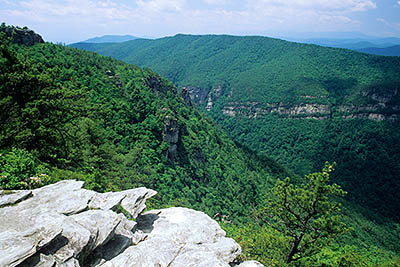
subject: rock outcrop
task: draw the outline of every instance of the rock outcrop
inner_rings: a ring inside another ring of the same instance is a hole
[[[191,99],[191,102],[197,105],[201,106],[207,101],[209,93],[210,93],[210,89],[200,87],[192,86],[186,86],[188,87],[184,87],[180,90],[185,91],[187,91]]]
[[[181,92],[183,93],[184,99],[188,95],[190,98],[190,103],[193,103],[199,106],[203,106],[204,103],[206,103],[206,110],[209,111],[213,108],[215,103],[219,98],[225,94],[226,88],[225,86],[220,85],[212,88],[205,88],[193,86],[182,87]],[[185,100],[186,104],[187,100]]]
[[[38,34],[37,34],[33,31],[27,28],[26,27],[22,28],[11,26],[7,26],[3,23],[0,27],[0,31],[1,31],[5,33],[7,37],[9,37],[13,38],[13,43],[26,45],[27,46],[31,46],[37,43],[44,43],[44,41],[42,37]]]
[[[104,267],[131,266],[231,266],[241,251],[240,246],[231,239],[225,237],[225,233],[216,222],[201,212],[183,208],[172,208],[141,213],[145,208],[145,201],[157,193],[151,189],[139,188],[120,192],[98,193],[83,189],[83,182],[68,180],[34,190],[0,192],[0,266],[100,266]],[[238,266],[263,266],[256,262],[245,262]]]
[[[247,102],[241,103],[235,102],[231,102],[226,104],[222,110],[222,113],[228,116],[236,117],[259,118],[264,116],[269,113],[277,114],[286,117],[291,118],[295,118],[314,119],[321,120],[330,118],[331,114],[331,109],[329,105],[319,104],[311,104],[305,103],[293,105],[288,104],[284,103],[267,103],[265,104],[257,102]]]
[[[388,105],[384,103],[370,104],[356,106],[351,104],[345,105],[334,106],[326,104],[317,104],[303,103],[297,104],[281,103],[241,102],[228,102],[222,109],[223,114],[231,117],[252,118],[261,118],[268,114],[276,114],[282,117],[287,118],[305,119],[324,120],[329,119],[332,117],[340,117],[344,119],[365,119],[379,121],[400,121],[400,116],[399,112],[400,108],[398,105]]]
[[[185,104],[190,107],[192,107],[193,106],[191,96],[187,88],[185,87],[184,86],[181,90],[181,95]]]
[[[216,101],[218,101],[219,98],[225,94],[225,87],[220,85],[221,86],[214,87],[209,94],[207,103],[206,108],[207,111],[211,111],[213,108]]]
[[[178,157],[178,153],[177,148],[178,150],[179,132],[179,127],[178,120],[172,116],[171,115],[167,115],[164,119],[163,141],[167,142],[169,144],[169,148],[166,152],[166,158],[172,162],[176,161],[177,157]]]
[[[236,101],[230,100],[232,97],[232,92],[225,94],[227,87],[222,85],[211,88],[205,88],[193,86],[182,87],[182,91],[186,98],[185,102],[188,102],[188,94],[190,97],[190,104],[193,103],[207,111],[213,110],[215,104],[222,96],[226,95],[227,97],[221,112],[223,114],[230,117],[246,118],[253,119],[262,118],[269,114],[274,114],[284,118],[302,119],[327,120],[334,117],[345,119],[362,119],[378,121],[385,121],[396,122],[400,121],[400,106],[398,105],[399,93],[398,89],[388,90],[390,93],[383,93],[378,90],[373,90],[361,92],[361,97],[365,103],[351,104],[352,103],[343,104],[333,103],[328,95],[303,95],[299,96],[300,102],[271,102],[249,101]]]

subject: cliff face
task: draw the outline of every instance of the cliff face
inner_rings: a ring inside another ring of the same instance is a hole
[[[233,239],[227,238],[219,225],[204,213],[184,208],[173,208],[151,211],[141,214],[145,207],[145,201],[157,193],[151,189],[140,188],[119,192],[98,193],[83,189],[83,182],[68,180],[34,190],[16,191],[0,191],[0,266],[102,266],[106,267],[133,266],[237,266],[236,258],[241,254],[241,248]],[[245,262],[238,266],[263,266],[256,262]]]
[[[389,94],[363,93],[361,97],[365,100],[366,104],[329,104],[337,102],[331,97],[302,96],[304,103],[278,102],[267,103],[256,101],[230,101],[231,95],[228,95],[220,112],[226,116],[242,118],[250,118],[252,119],[261,118],[268,114],[275,114],[285,118],[324,120],[332,118],[333,116],[345,119],[365,119],[379,121],[400,121],[400,105],[397,104],[396,98],[398,97],[397,90],[392,90],[393,92]],[[196,87],[188,87],[197,89],[187,90],[193,102],[200,106],[206,104],[205,109],[210,112],[214,107],[217,100],[226,92],[220,85],[218,87],[208,90]],[[325,104],[320,104],[322,98]]]
[[[269,113],[277,114],[286,117],[296,118],[321,119],[328,119],[331,115],[331,109],[329,105],[319,104],[298,104],[294,105],[282,103],[269,103],[265,104],[257,102],[246,102],[242,103],[236,102],[228,102],[222,110],[222,113],[228,116],[236,117],[259,118],[264,116]]]
[[[5,33],[7,37],[9,37],[13,38],[13,43],[26,45],[27,46],[31,46],[37,43],[44,43],[44,41],[42,37],[38,34],[37,34],[33,31],[25,27],[23,28],[11,26],[7,26],[4,24],[0,26],[0,31],[1,31]]]

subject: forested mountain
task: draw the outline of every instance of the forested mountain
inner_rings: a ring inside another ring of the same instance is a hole
[[[89,43],[117,43],[129,41],[134,40],[139,38],[131,35],[103,35],[105,36],[91,38],[84,41],[82,42]]]
[[[74,46],[118,58],[130,63],[151,68],[191,93],[194,102],[211,115],[237,141],[261,153],[272,157],[282,164],[299,174],[303,174],[320,169],[325,160],[337,161],[338,167],[335,179],[350,193],[348,198],[365,207],[398,220],[400,212],[400,180],[400,145],[397,141],[399,137],[400,93],[400,58],[384,57],[363,54],[348,50],[295,43],[263,37],[206,36],[178,35],[156,40],[139,40],[118,44],[97,45],[93,44],[75,44]]]
[[[288,166],[294,166],[298,175],[323,166],[326,158],[299,158],[315,149],[327,153],[336,152],[334,160],[346,152],[340,147],[333,147],[328,151],[322,151],[336,142],[336,132],[342,133],[341,117],[335,113],[326,120],[316,120],[308,117],[326,117],[325,113],[308,115],[285,112],[292,107],[302,107],[304,100],[310,105],[331,105],[330,90],[325,93],[326,97],[314,97],[323,90],[312,82],[305,96],[300,89],[292,90],[293,102],[277,107],[280,112],[271,112],[266,104],[261,114],[258,104],[251,110],[246,101],[264,101],[272,96],[263,93],[251,95],[250,92],[263,92],[250,84],[242,94],[240,84],[235,85],[234,74],[219,80],[224,75],[212,72],[213,68],[226,67],[226,71],[253,75],[254,83],[266,74],[239,64],[242,60],[239,56],[236,63],[229,62],[237,57],[227,54],[226,61],[217,66],[210,56],[225,52],[223,46],[235,44],[236,37],[222,36],[214,50],[202,47],[202,42],[216,42],[211,35],[187,50],[183,47],[148,56],[148,60],[157,58],[164,70],[173,59],[169,55],[183,49],[183,60],[177,53],[175,64],[170,64],[180,85],[194,85],[198,87],[186,87],[179,93],[175,85],[147,68],[142,69],[111,58],[72,48],[47,43],[28,46],[13,44],[2,35],[0,49],[0,189],[27,188],[62,179],[74,179],[85,180],[88,188],[100,191],[119,190],[143,186],[159,191],[153,206],[186,206],[202,210],[212,216],[217,214],[228,233],[240,241],[248,256],[255,257],[267,264],[272,253],[279,254],[287,248],[274,247],[273,251],[265,249],[271,237],[281,239],[280,235],[254,219],[253,213],[264,206],[275,179],[291,176],[294,181],[301,182],[300,178],[267,156],[275,157]],[[399,245],[398,225],[393,220],[370,213],[355,192],[348,195],[359,203],[352,205],[345,204],[343,210],[346,224],[354,228],[311,260],[321,265],[338,266],[337,263],[377,265],[398,263]],[[360,118],[350,130],[351,135],[342,138],[344,148],[347,144],[351,153],[353,139],[362,141],[369,140],[362,127],[353,135],[358,123],[373,135],[378,131],[382,134],[374,138],[377,145],[387,138],[394,138],[389,151],[382,150],[388,165],[393,164],[392,154],[397,152],[397,141],[385,121],[365,126]],[[190,78],[191,61],[199,56],[210,59],[208,71],[200,72],[197,77]],[[193,107],[192,101],[215,117],[241,144],[233,141],[214,121]],[[344,173],[358,175],[365,164],[347,169],[338,163],[338,178]],[[389,193],[399,185],[394,180],[390,189],[387,183],[397,171],[389,169],[387,180],[379,180]],[[333,134],[326,145],[313,141],[318,130],[320,135]],[[339,92],[341,87],[337,84],[337,105],[354,103]],[[385,118],[396,118],[392,102],[388,102]],[[357,180],[346,178],[336,179],[350,189]],[[271,87],[280,82],[279,76],[289,65],[275,70],[277,81],[271,81]],[[258,149],[262,142],[264,148],[259,155],[246,147]],[[190,38],[190,42],[203,37],[191,36],[176,36],[182,39]],[[270,93],[276,98],[285,97],[285,92]],[[259,60],[250,53],[246,59],[252,62]],[[134,40],[143,46],[154,41]],[[329,123],[337,127],[328,132],[328,125],[317,123]],[[257,131],[266,131],[267,135],[257,137]],[[373,182],[364,187],[372,193]],[[183,77],[197,82],[184,84]],[[355,151],[351,156],[357,159],[360,155]],[[248,43],[238,45],[244,51]],[[275,139],[266,143],[263,137]],[[368,150],[360,156],[368,158]],[[363,99],[364,95],[357,98],[355,93],[354,100]],[[301,85],[309,85],[307,78]],[[287,146],[279,148],[279,141]],[[240,103],[242,95],[248,98]],[[376,178],[372,172],[368,179]],[[205,79],[210,73],[212,80]],[[172,48],[180,42],[170,44]],[[258,49],[265,49],[258,43]]]
[[[0,187],[8,190],[7,185],[22,187],[17,180],[18,167],[13,165],[16,158],[23,158],[26,163],[21,170],[31,170],[35,164],[37,170],[48,169],[53,179],[77,178],[86,180],[88,187],[100,191],[124,189],[140,186],[146,186],[159,191],[159,203],[166,205],[175,203],[200,209],[212,215],[219,213],[230,216],[237,221],[245,220],[250,211],[249,207],[260,202],[266,190],[277,176],[283,177],[289,174],[281,167],[267,157],[259,157],[239,147],[212,121],[206,118],[193,107],[186,105],[173,84],[147,69],[142,69],[92,53],[48,43],[31,46],[14,46],[2,40],[1,48],[0,143],[2,158],[0,165],[11,174],[1,181]]]
[[[370,47],[359,49],[357,50],[360,52],[371,54],[387,56],[400,56],[400,45],[395,45],[397,46],[383,47],[385,48],[377,47]]]
[[[400,43],[400,39],[393,37],[380,38],[368,36],[361,36],[357,38],[322,38],[302,39],[298,39],[292,40],[298,42],[319,45],[329,47],[344,48],[354,50],[362,49],[371,47],[384,48],[392,46],[399,45]]]

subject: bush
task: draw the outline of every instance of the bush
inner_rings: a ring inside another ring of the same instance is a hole
[[[31,189],[39,187],[49,183],[50,178],[47,174],[48,170],[41,162],[36,159],[34,155],[26,150],[22,149],[17,149],[13,148],[11,151],[0,153],[0,189],[6,190],[23,189]]]

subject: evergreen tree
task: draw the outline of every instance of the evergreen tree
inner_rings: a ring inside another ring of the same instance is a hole
[[[262,211],[264,221],[289,239],[291,243],[289,251],[286,254],[286,263],[290,263],[296,260],[314,255],[331,242],[337,235],[346,232],[347,228],[342,221],[340,213],[340,203],[331,198],[334,196],[343,196],[347,193],[341,189],[339,185],[335,184],[329,185],[329,175],[334,169],[335,164],[326,163],[325,167],[322,172],[309,174],[305,176],[305,183],[298,186],[291,183],[289,178],[282,180],[278,179],[273,190],[273,198],[267,202],[266,206]]]
[[[0,41],[0,124],[0,149],[5,149],[11,145],[31,151],[35,150],[39,152],[40,159],[49,162],[54,162],[57,158],[66,157],[69,152],[66,141],[71,138],[68,133],[70,127],[66,127],[68,123],[81,116],[86,108],[83,104],[80,90],[67,88],[56,82],[56,70],[50,70],[41,64],[33,61],[29,58],[19,55],[16,50],[17,46],[12,44],[10,40],[1,32]]]

